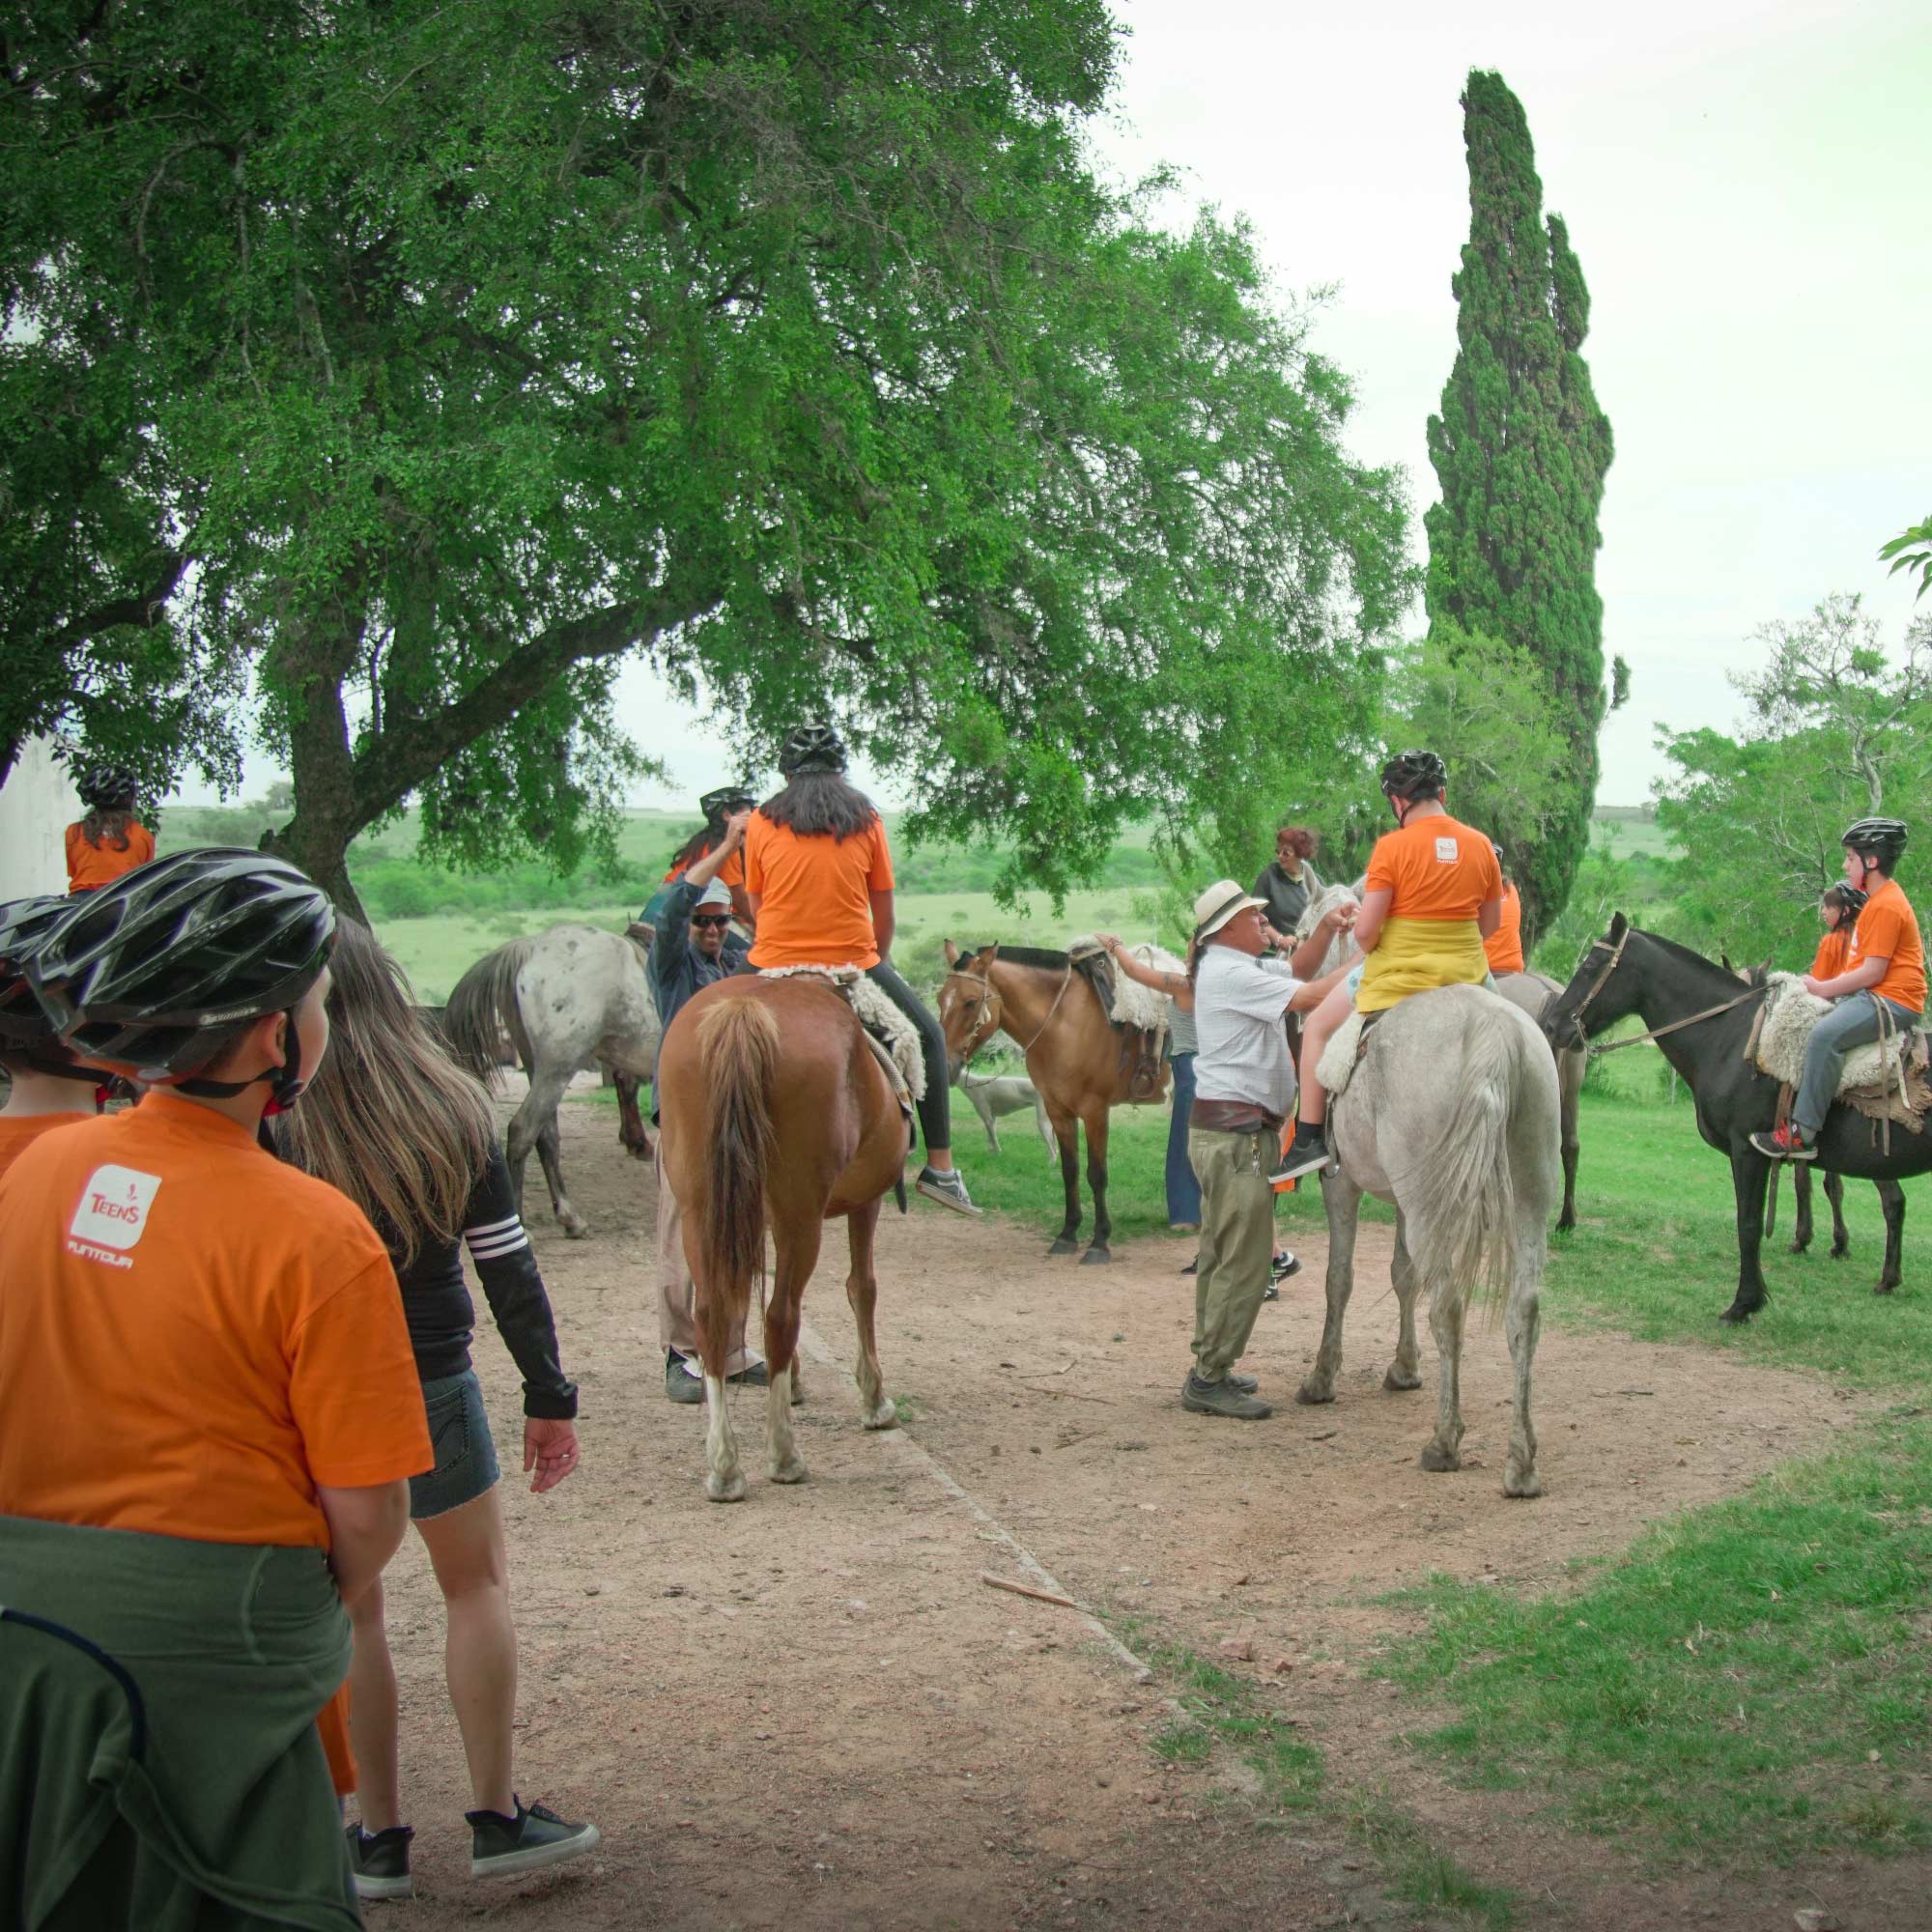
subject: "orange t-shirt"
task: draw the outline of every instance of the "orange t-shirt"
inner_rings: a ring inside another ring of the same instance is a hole
[[[0,1181],[0,1387],[8,1392],[0,1446],[0,1513],[217,1543],[328,1548],[316,1487],[366,1488],[428,1470],[433,1463],[421,1393],[390,1258],[360,1211],[336,1190],[266,1153],[247,1131],[210,1109],[156,1090],[135,1108],[40,1137]]]
[[[876,816],[867,830],[838,841],[829,835],[801,838],[759,811],[750,820],[744,849],[746,889],[759,897],[756,939],[748,958],[755,968],[809,964],[872,966],[880,959],[868,894],[892,889],[895,882],[885,827]]]
[[[1382,836],[1374,848],[1365,880],[1365,891],[1393,890],[1388,918],[1473,922],[1481,905],[1502,895],[1500,869],[1488,837],[1444,814],[1431,814]]]
[[[92,1114],[75,1111],[12,1118],[0,1116],[0,1176],[4,1176],[26,1148],[44,1133],[52,1129],[86,1122],[95,1118]]]
[[[742,846],[726,859],[715,876],[727,887],[745,887],[745,864],[744,847]],[[668,870],[660,883],[667,885],[672,884],[684,877],[691,867],[709,854],[716,846],[707,844],[695,858],[684,866]]]
[[[1520,932],[1521,910],[1520,896],[1514,885],[1504,882],[1500,923],[1496,930],[1483,944],[1492,972],[1497,974],[1523,973],[1525,966]]]
[[[1822,934],[1810,970],[1811,977],[1821,980],[1836,978],[1847,970],[1847,954],[1852,929],[1842,925]]]
[[[1927,987],[1922,942],[1913,908],[1895,880],[1888,879],[1870,895],[1860,913],[1846,955],[1847,970],[1867,957],[1882,956],[1889,960],[1884,976],[1872,991],[1913,1011],[1923,1011]]]
[[[153,860],[156,849],[153,834],[139,824],[130,821],[126,832],[128,847],[123,852],[111,838],[99,847],[90,843],[84,836],[81,821],[69,824],[65,840],[70,893],[102,888],[126,873]]]

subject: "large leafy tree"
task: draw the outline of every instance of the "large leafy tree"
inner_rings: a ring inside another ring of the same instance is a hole
[[[1498,74],[1472,71],[1463,99],[1470,188],[1471,231],[1452,285],[1457,298],[1459,352],[1427,439],[1442,499],[1428,511],[1427,608],[1431,621],[1493,639],[1534,658],[1560,706],[1567,744],[1563,764],[1564,801],[1537,846],[1520,855],[1526,928],[1532,933],[1562,909],[1587,844],[1598,774],[1597,737],[1605,707],[1601,602],[1594,583],[1601,497],[1612,454],[1610,425],[1596,401],[1580,349],[1588,327],[1589,297],[1564,221],[1545,213],[1524,109]]]
[[[1841,871],[1840,835],[1851,821],[1867,814],[1896,814],[1921,830],[1932,828],[1932,616],[1911,623],[1896,655],[1885,650],[1880,628],[1856,596],[1828,597],[1802,622],[1771,624],[1755,635],[1767,651],[1762,669],[1734,680],[1747,702],[1743,729],[1734,737],[1709,729],[1658,734],[1674,772],[1660,787],[1658,817],[1682,854],[1676,912],[1687,937],[1740,959],[1776,954],[1783,965],[1803,964],[1816,936],[1816,897]]]
[[[527,845],[568,864],[635,759],[611,714],[614,668],[635,652],[731,721],[753,760],[800,714],[831,710],[916,802],[921,829],[1010,840],[1017,877],[1057,890],[1094,867],[1129,813],[1197,824],[1374,719],[1379,641],[1406,594],[1397,482],[1350,464],[1339,440],[1350,394],[1266,290],[1246,232],[1209,216],[1172,234],[1094,180],[1081,143],[1114,78],[1115,28],[1099,0],[986,9],[918,0],[884,10],[829,0],[470,0],[232,7],[223,0],[49,0],[8,28],[0,185],[11,213],[0,256],[11,365],[40,414],[101,442],[131,530],[112,546],[78,541],[84,567],[134,586],[178,568],[167,619],[210,653],[257,656],[270,741],[295,775],[296,810],[276,838],[341,892],[349,838],[416,796],[432,851],[477,864]]]

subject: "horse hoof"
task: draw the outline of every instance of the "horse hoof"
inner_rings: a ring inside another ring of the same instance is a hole
[[[1390,1392],[1409,1392],[1419,1389],[1422,1385],[1420,1375],[1399,1376],[1393,1365],[1384,1376],[1383,1390]]]
[[[1573,1214],[1566,1214],[1558,1219],[1554,1226],[1554,1233],[1561,1235],[1573,1233],[1577,1225],[1577,1217]]]
[[[1310,1380],[1303,1383],[1296,1391],[1294,1401],[1302,1406],[1321,1406],[1331,1405],[1335,1399],[1332,1387]]]
[[[1881,1280],[1872,1291],[1875,1295],[1888,1295],[1892,1293],[1897,1284]]]
[[[1438,1473],[1458,1471],[1462,1466],[1460,1453],[1452,1451],[1445,1451],[1432,1441],[1425,1446],[1420,1455],[1420,1465],[1426,1470]]]
[[[714,1475],[706,1477],[706,1495],[714,1502],[726,1503],[742,1501],[747,1493],[746,1480],[740,1470],[727,1479],[721,1479]]]
[[[1062,1236],[1056,1238],[1051,1244],[1048,1250],[1049,1256],[1070,1255],[1080,1251],[1078,1241]]]
[[[564,1234],[569,1240],[582,1240],[589,1237],[591,1231],[587,1224],[581,1221],[564,1222]]]
[[[770,1479],[775,1483],[790,1485],[806,1481],[807,1469],[801,1458],[794,1454],[783,1461],[772,1463],[769,1469]]]
[[[1829,1258],[1834,1261],[1840,1261],[1848,1259],[1850,1255],[1849,1245],[1841,1247],[1834,1245],[1829,1252]]]
[[[1763,1304],[1745,1305],[1734,1302],[1732,1306],[1726,1309],[1719,1319],[1722,1324],[1740,1325],[1751,1319]]]
[[[1081,1256],[1081,1265],[1100,1265],[1109,1264],[1111,1261],[1110,1249],[1096,1244],[1089,1247]]]
[[[863,1416],[864,1427],[869,1431],[882,1431],[898,1427],[898,1418],[895,1406],[890,1399],[882,1397],[879,1403]]]
[[[1540,1474],[1533,1469],[1520,1476],[1512,1473],[1506,1474],[1503,1486],[1503,1492],[1506,1497],[1520,1499],[1534,1498],[1542,1494],[1542,1486]]]

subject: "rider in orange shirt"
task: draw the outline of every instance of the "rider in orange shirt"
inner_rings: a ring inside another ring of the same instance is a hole
[[[734,814],[751,810],[756,804],[755,795],[744,784],[727,784],[701,795],[698,804],[705,823],[675,851],[661,884],[668,888],[686,876],[692,867],[723,846],[728,822]],[[749,928],[753,921],[746,889],[742,849],[728,853],[714,876],[729,890],[733,916]]]
[[[1828,888],[1820,897],[1819,912],[1824,928],[1810,970],[1811,977],[1821,981],[1833,979],[1846,972],[1849,951],[1857,921],[1866,902],[1865,893],[1842,881]]]
[[[68,826],[65,840],[70,893],[99,890],[122,875],[153,860],[156,849],[153,834],[133,818],[136,785],[132,775],[120,767],[95,764],[80,771],[75,782],[88,814]]]
[[[872,980],[919,1032],[927,1080],[918,1110],[927,1159],[916,1184],[920,1193],[961,1213],[978,1214],[951,1151],[949,1065],[944,1036],[926,1006],[890,964],[895,927],[895,882],[885,826],[872,803],[845,781],[846,750],[831,727],[814,722],[794,727],[780,751],[780,768],[786,786],[751,816],[745,839],[745,876],[758,928],[748,959],[754,969],[803,966],[858,967]]]
[[[1484,948],[1492,975],[1521,974],[1526,970],[1521,938],[1521,908],[1520,895],[1514,882],[1504,877],[1500,922],[1495,930],[1484,939]],[[1492,844],[1499,868],[1504,865],[1501,847],[1492,840]]]
[[[0,904],[0,1067],[10,1078],[9,1097],[0,1114],[0,1176],[30,1143],[50,1129],[91,1119],[98,1111],[97,1091],[107,1075],[82,1065],[55,1037],[53,1026],[26,981],[25,963],[50,929],[72,909],[73,902],[66,896],[45,896]]]

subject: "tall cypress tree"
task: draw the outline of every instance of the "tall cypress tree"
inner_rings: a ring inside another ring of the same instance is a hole
[[[1523,895],[1526,926],[1537,930],[1561,912],[1587,846],[1599,769],[1597,738],[1605,708],[1601,601],[1593,581],[1604,479],[1613,454],[1609,422],[1597,404],[1581,349],[1590,298],[1561,217],[1542,215],[1542,187],[1523,107],[1498,74],[1472,70],[1463,98],[1472,224],[1452,287],[1458,300],[1459,352],[1427,437],[1443,498],[1425,515],[1430,553],[1425,594],[1431,625],[1452,623],[1527,650],[1545,667],[1571,742],[1571,785],[1541,845],[1510,854]]]

